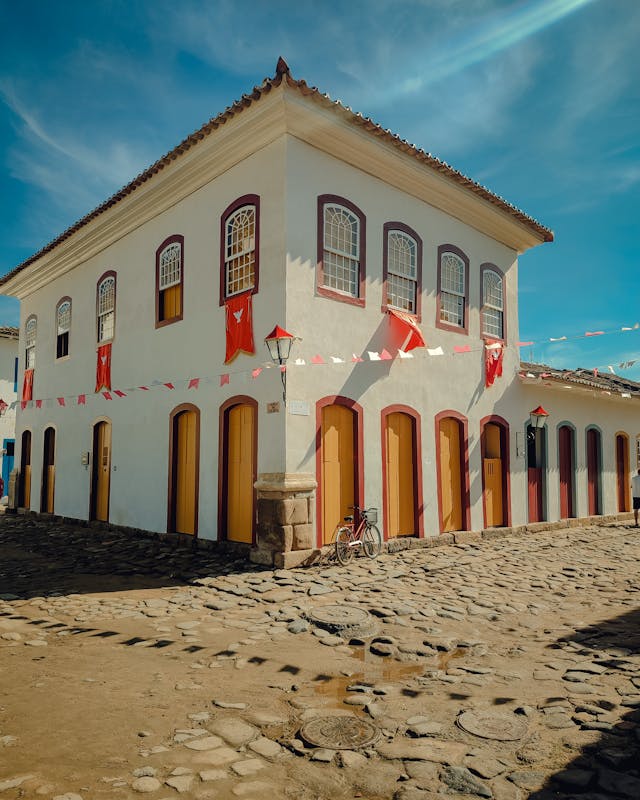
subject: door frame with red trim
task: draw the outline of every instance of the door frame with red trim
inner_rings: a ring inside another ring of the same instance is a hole
[[[570,422],[566,420],[557,424],[558,468],[559,496],[559,519],[577,518],[576,474],[577,456],[576,449],[576,427]],[[564,428],[569,432],[569,463],[566,465],[562,441],[562,432]],[[568,478],[567,484],[566,513],[563,513],[563,494],[562,481],[565,471]]]
[[[631,510],[630,491],[631,478],[630,465],[630,439],[627,433],[623,431],[617,431],[614,438],[616,473],[617,510],[620,514]],[[620,443],[622,443],[622,460],[624,461],[621,472],[620,465]]]
[[[602,515],[603,511],[602,496],[602,432],[598,426],[594,425],[589,425],[585,430],[585,439],[587,474],[587,506],[589,516],[597,516]],[[596,462],[594,466],[590,446],[590,439],[596,442],[596,452],[595,454]],[[595,479],[595,484],[594,503],[591,502],[591,495],[592,475]]]
[[[460,443],[461,494],[463,531],[471,530],[470,480],[469,475],[469,453],[468,420],[463,414],[450,409],[437,413],[434,420],[436,463],[439,533],[444,533],[441,463],[440,426],[441,421],[448,418],[453,418],[460,424]]]
[[[388,540],[389,503],[388,492],[387,456],[387,423],[389,414],[402,413],[411,418],[412,424],[412,444],[414,469],[413,478],[414,518],[415,530],[419,538],[424,538],[423,474],[422,467],[421,442],[421,418],[419,413],[409,406],[398,404],[386,406],[381,412],[382,473],[383,505],[383,539]]]
[[[548,429],[546,424],[539,428],[533,428],[529,423],[525,423],[526,465],[528,522],[546,521],[548,517],[547,510],[547,482],[548,460]],[[532,508],[532,489],[531,482],[533,478],[536,482],[536,508]],[[532,453],[534,454],[535,465],[531,467]]]
[[[340,395],[331,395],[320,399],[316,403],[316,432],[315,437],[316,459],[316,479],[317,483],[316,498],[316,537],[318,546],[323,547],[323,481],[322,458],[322,411],[326,406],[335,405],[341,405],[354,412],[354,436],[353,451],[355,456],[354,471],[354,501],[357,506],[363,507],[364,501],[364,475],[363,408],[355,401]]]
[[[500,444],[502,467],[502,492],[503,526],[509,527],[512,523],[511,510],[510,477],[509,424],[505,419],[498,415],[493,414],[480,419],[480,432],[482,492],[483,518],[484,526],[487,527],[487,515],[485,481],[484,464],[486,443],[485,436],[485,427],[489,424],[495,424],[500,430]]]

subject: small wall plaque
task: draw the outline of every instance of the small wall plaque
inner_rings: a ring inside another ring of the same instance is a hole
[[[280,409],[280,401],[277,401],[273,402],[267,403],[267,413],[279,413]]]
[[[297,415],[310,416],[310,406],[307,401],[297,400],[290,400],[288,403],[288,409],[290,414]]]

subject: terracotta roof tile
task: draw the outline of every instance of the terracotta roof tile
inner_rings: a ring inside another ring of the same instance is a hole
[[[294,79],[285,61],[280,57],[277,64],[275,76],[265,80],[204,125],[151,165],[118,191],[0,279],[0,286],[45,254],[50,252],[80,229],[125,198],[198,143],[233,117],[252,105],[284,81],[287,86],[297,90],[304,96],[312,96],[323,105],[342,115],[344,119],[366,130],[479,196],[518,221],[546,242],[553,241],[553,232],[510,203],[436,157],[379,125],[369,118],[354,112],[315,87],[311,87],[303,80]]]
[[[598,372],[594,375],[594,370],[580,368],[573,370],[553,368],[547,365],[527,362],[521,362],[521,372],[530,373],[533,377],[547,379],[559,383],[572,384],[583,387],[620,394],[622,393],[629,394],[633,397],[640,397],[640,383],[620,376],[616,374]]]

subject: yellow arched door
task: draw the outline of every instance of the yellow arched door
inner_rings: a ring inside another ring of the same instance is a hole
[[[387,506],[387,534],[389,538],[400,536],[417,534],[415,514],[415,475],[414,452],[414,435],[413,420],[407,413],[395,412],[386,416],[386,474]]]
[[[108,522],[109,514],[110,479],[111,463],[111,423],[102,420],[94,425],[93,450],[92,478],[93,486],[91,519]]]
[[[356,420],[354,412],[342,405],[329,405],[322,408],[321,426],[322,470],[322,520],[323,544],[331,543],[336,526],[344,517],[354,513],[351,508],[355,503],[355,428]]]
[[[441,420],[439,426],[440,458],[440,476],[442,528],[443,532],[463,530],[463,493],[460,423],[455,418],[448,417]]]
[[[197,475],[198,463],[197,440],[197,415],[195,411],[184,410],[177,415],[174,422],[174,441],[175,453],[174,472],[175,532],[190,534],[195,534],[196,530],[197,506]]]
[[[226,488],[226,535],[229,540],[252,544],[254,531],[254,486],[256,466],[255,441],[255,408],[247,404],[239,404],[230,408],[227,413],[227,465]]]
[[[486,527],[504,526],[503,479],[503,462],[501,448],[501,429],[496,423],[487,423],[484,428],[484,449],[483,474],[485,501]]]

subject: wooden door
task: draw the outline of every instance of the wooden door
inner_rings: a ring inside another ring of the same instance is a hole
[[[30,510],[31,502],[31,431],[24,431],[22,437],[21,460],[21,478],[20,507]]]
[[[335,529],[345,516],[354,513],[351,508],[356,502],[355,478],[356,474],[355,465],[356,418],[354,412],[345,406],[337,405],[330,405],[322,408],[321,428],[322,470],[321,482],[322,494],[322,520],[323,542],[327,544],[332,542]]]
[[[387,507],[387,534],[388,538],[417,534],[415,490],[415,465],[414,460],[415,444],[414,421],[407,413],[395,412],[386,416],[386,475]]]
[[[43,457],[42,486],[41,491],[41,512],[48,513],[54,513],[55,466],[55,429],[50,427],[45,430],[44,438]]]
[[[630,482],[628,471],[629,454],[628,453],[628,441],[626,436],[619,434],[616,437],[616,462],[617,484],[618,512],[625,512],[630,510],[629,492]]]
[[[562,425],[559,430],[559,469],[560,491],[560,517],[564,519],[574,517],[575,515],[574,504],[574,482],[573,429],[566,425]]]
[[[462,447],[461,427],[458,420],[450,417],[441,420],[439,427],[440,457],[440,479],[442,528],[443,532],[463,530],[463,504]]]
[[[601,513],[600,506],[600,452],[599,431],[590,428],[587,432],[587,467],[588,489],[588,511],[589,515],[597,515]]]
[[[108,522],[109,516],[110,486],[111,458],[111,422],[102,421],[95,424],[94,428],[93,447],[92,480],[92,508],[91,519]]]
[[[485,523],[487,527],[504,526],[504,508],[503,487],[504,483],[501,432],[500,426],[494,423],[487,423],[483,430],[484,440],[483,482],[485,513]]]
[[[227,411],[227,452],[226,507],[227,539],[252,544],[254,535],[254,486],[256,471],[255,432],[255,408],[247,404],[238,404]]]
[[[198,467],[197,418],[196,411],[183,411],[174,417],[174,463],[173,470],[174,490],[173,494],[175,506],[174,515],[174,528],[175,532],[194,535],[196,531],[197,507],[197,473]]]

